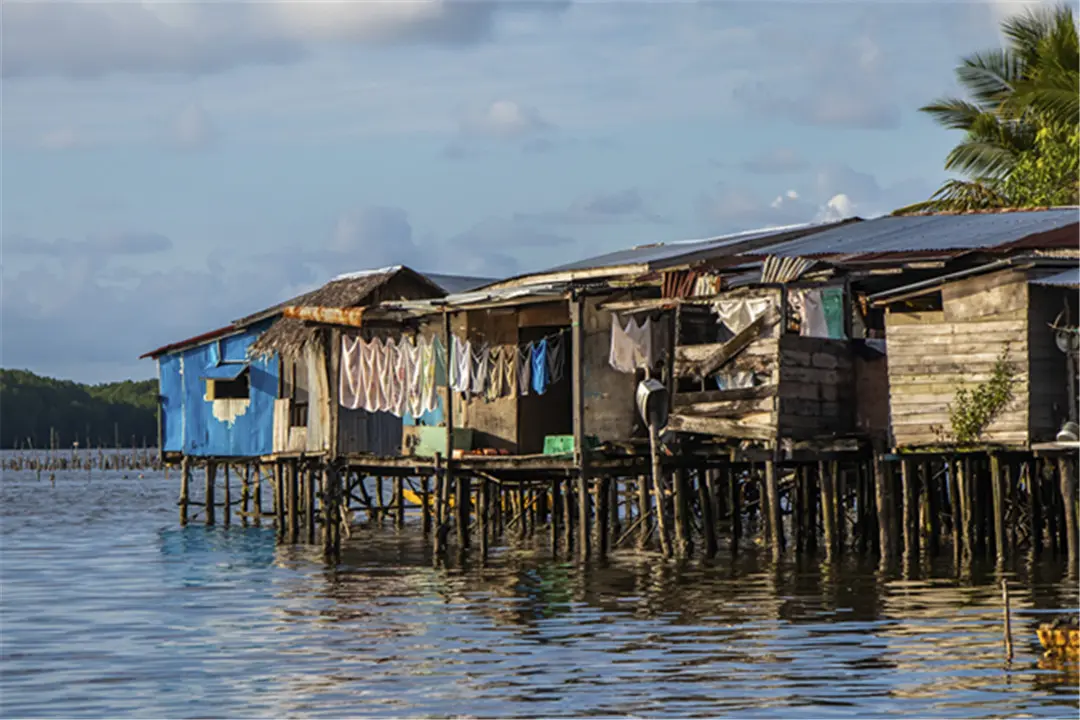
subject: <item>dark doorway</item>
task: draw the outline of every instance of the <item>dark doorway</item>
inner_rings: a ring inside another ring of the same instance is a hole
[[[564,333],[560,338],[565,347],[565,370],[559,381],[549,385],[545,393],[540,395],[532,391],[526,395],[519,395],[517,407],[518,449],[519,454],[537,454],[543,452],[545,437],[549,435],[568,435],[573,433],[571,371],[574,364],[569,333]],[[519,327],[519,344],[523,346],[556,334],[565,328],[558,326]]]

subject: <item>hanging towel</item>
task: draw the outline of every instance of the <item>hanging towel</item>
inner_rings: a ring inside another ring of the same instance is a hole
[[[518,349],[517,345],[507,345],[503,347],[502,377],[503,395],[513,397],[517,395],[518,361]]]
[[[736,334],[748,326],[761,315],[766,312],[773,303],[769,298],[742,298],[740,299],[727,299],[716,302],[712,307],[722,324],[726,326],[732,334]]]
[[[517,375],[517,384],[519,395],[528,395],[530,391],[532,362],[533,343],[531,342],[524,346],[515,348]]]
[[[384,341],[372,340],[375,348],[376,374],[378,385],[374,407],[375,411],[382,412],[389,412],[393,405],[392,388],[396,362],[396,343],[391,339]]]
[[[474,347],[472,350],[472,359],[470,393],[474,395],[483,395],[489,379],[490,353],[490,348],[484,343],[478,350]]]
[[[422,376],[420,360],[420,346],[403,337],[399,344],[403,367],[406,402],[406,410],[412,417],[417,418],[422,414]]]
[[[821,291],[816,289],[798,291],[802,302],[802,320],[800,328],[800,335],[805,336],[823,338],[829,338],[829,330],[822,301]]]
[[[472,352],[470,342],[460,340],[455,334],[452,338],[452,358],[450,358],[450,368],[453,375],[451,387],[455,392],[468,393],[471,385]]]
[[[443,387],[447,386],[448,380],[448,360],[445,347],[440,337],[436,335],[431,340],[432,355],[434,364],[434,375],[436,387]]]
[[[503,386],[504,374],[502,365],[504,360],[504,348],[500,346],[496,346],[489,349],[489,371],[487,384],[485,392],[485,396],[488,401],[494,400],[502,396],[503,392]]]
[[[609,354],[609,364],[616,370],[626,373],[632,373],[638,368],[650,368],[659,360],[657,343],[654,342],[654,323],[647,318],[639,325],[631,316],[625,326],[622,326],[616,315],[612,315],[612,325],[611,346]]]
[[[562,379],[565,369],[565,338],[561,333],[549,339],[547,354],[549,376],[548,381],[549,384],[554,384],[558,382]]]
[[[634,358],[635,350],[634,344],[617,315],[611,314],[611,332],[609,356],[609,363],[612,368],[622,373],[633,373],[635,368]]]
[[[438,381],[437,345],[438,337],[430,340],[420,337],[416,340],[419,347],[421,387],[421,399],[420,408],[422,413],[434,411],[438,406],[438,395],[437,391]]]
[[[343,335],[341,339],[341,353],[339,373],[339,405],[349,409],[356,409],[362,407],[365,403],[363,383],[363,371],[361,363],[361,356],[360,341]]]
[[[381,391],[382,387],[379,374],[379,355],[382,349],[382,343],[375,338],[368,341],[358,338],[364,395],[361,409],[371,412],[375,412],[379,410],[381,403]]]
[[[547,353],[547,340],[543,339],[532,344],[531,357],[531,386],[533,391],[541,395],[545,393],[549,383],[548,378]]]
[[[843,289],[839,287],[822,288],[822,305],[829,337],[833,339],[846,339],[844,325],[844,308]]]

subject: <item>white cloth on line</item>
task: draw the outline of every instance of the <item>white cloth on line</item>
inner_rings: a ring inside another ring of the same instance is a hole
[[[737,299],[725,299],[714,303],[712,307],[714,312],[722,323],[729,329],[731,333],[736,334],[747,327],[760,316],[766,312],[773,303],[769,298],[741,298]]]
[[[490,349],[485,343],[478,351],[475,347],[472,351],[471,384],[470,382],[469,392],[474,395],[480,395],[484,393],[487,384],[489,371],[489,363]]]
[[[616,314],[612,314],[612,326],[609,356],[609,365],[618,371],[631,374],[638,368],[650,368],[656,360],[653,339],[653,323],[647,318],[639,325],[631,316],[624,327]]]
[[[801,300],[802,310],[802,315],[800,327],[800,335],[810,337],[829,338],[830,336],[820,289],[806,289],[795,291]]]
[[[349,409],[360,409],[365,403],[363,369],[361,363],[361,352],[359,339],[342,336],[339,375],[339,405]]]

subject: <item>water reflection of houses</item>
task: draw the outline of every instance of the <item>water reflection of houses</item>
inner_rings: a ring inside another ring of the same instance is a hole
[[[424,525],[444,551],[454,528],[459,549],[477,545],[482,554],[512,516],[525,514],[530,532],[547,527],[554,550],[606,554],[629,526],[667,555],[687,555],[696,543],[711,556],[722,531],[739,532],[747,483],[759,491],[769,550],[779,557],[788,546],[837,554],[843,544],[884,554],[934,552],[950,537],[962,538],[966,556],[990,550],[1002,558],[1023,548],[1077,551],[1075,469],[1057,435],[1063,421],[1076,415],[1075,364],[1054,343],[1075,343],[1076,209],[1034,211],[898,217],[765,230],[705,240],[633,248],[447,295],[404,270],[385,282],[411,281],[407,291],[358,293],[342,301],[329,292],[298,299],[267,312],[277,320],[252,346],[251,357],[277,356],[284,375],[273,409],[271,452],[258,458],[275,466],[275,513],[291,540],[323,523],[328,547],[339,547],[339,504],[351,502],[401,519],[405,485],[394,480],[394,500],[372,507],[364,477],[418,478],[413,497],[422,499]],[[958,387],[972,389],[987,379],[1006,344],[1018,365],[1013,401],[986,429],[978,449],[959,447],[946,424]],[[663,389],[646,404],[660,436],[654,444],[637,398],[647,378]]]

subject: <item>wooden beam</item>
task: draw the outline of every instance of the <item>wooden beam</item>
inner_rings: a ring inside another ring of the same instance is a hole
[[[576,295],[570,302],[572,359],[572,402],[574,445],[574,456],[578,474],[578,499],[579,521],[578,526],[579,550],[583,558],[589,558],[590,552],[588,482],[588,466],[585,439],[586,433],[584,411],[584,372],[583,299]]]
[[[347,308],[316,306],[287,306],[282,310],[283,317],[292,318],[312,322],[358,327],[363,325],[363,314],[366,309],[362,307],[354,308]]]
[[[779,387],[775,384],[767,384],[753,387],[682,393],[675,394],[673,405],[675,410],[701,403],[709,403],[748,400],[776,396]]]
[[[674,414],[668,418],[667,430],[678,432],[687,432],[726,437],[767,440],[772,440],[776,438],[777,431],[774,423],[769,425],[746,423],[742,420],[735,419],[706,417],[678,414]]]
[[[778,322],[779,316],[776,310],[771,307],[728,341],[718,346],[717,349],[702,359],[692,362],[676,360],[676,375],[680,377],[689,376],[699,380],[713,373],[737,355],[762,334],[765,330]]]

